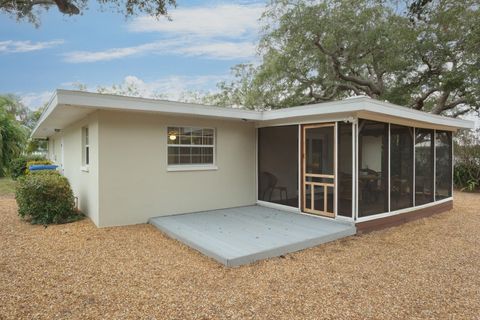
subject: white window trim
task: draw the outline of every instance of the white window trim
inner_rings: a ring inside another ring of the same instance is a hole
[[[167,125],[165,128],[165,132],[164,137],[166,140],[166,157],[165,157],[167,172],[197,171],[211,171],[218,170],[216,152],[217,132],[216,128],[212,127],[193,125]],[[209,164],[168,164],[168,147],[208,147],[213,149],[213,163]],[[172,128],[192,128],[209,129],[213,130],[213,145],[195,145],[187,144],[189,145],[181,144],[169,144],[168,135],[168,128]]]
[[[80,167],[80,171],[85,172],[89,172],[90,158],[91,158],[90,149],[90,131],[88,126],[85,126],[81,128],[81,138],[82,158],[82,166]],[[87,165],[86,160],[86,151],[88,147],[89,153],[89,162]],[[88,143],[86,143],[86,138],[85,134],[88,130]]]
[[[205,164],[196,165],[186,164],[184,165],[167,165],[167,170],[168,172],[189,171],[201,171],[218,170],[218,166],[211,164]]]

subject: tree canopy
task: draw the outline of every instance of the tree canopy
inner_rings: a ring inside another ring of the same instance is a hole
[[[82,14],[87,9],[89,0],[0,0],[0,11],[14,16],[20,20],[25,19],[38,25],[39,17],[38,18],[39,8],[48,9],[55,7],[62,13],[69,16]],[[96,0],[102,6],[108,6],[113,9],[123,13],[126,17],[137,14],[145,14],[158,17],[167,15],[168,11],[168,6],[176,6],[176,0]]]
[[[0,106],[0,177],[4,176],[9,170],[12,160],[19,156],[22,152],[26,142],[28,134],[27,128],[20,124],[13,115]]]
[[[436,114],[446,114],[457,116],[480,108],[480,19],[478,2],[474,0],[423,0],[405,3],[399,11],[398,1],[360,0],[353,5],[351,1],[345,0],[307,1],[272,0],[262,18],[263,28],[259,48],[261,62],[257,65],[238,65],[233,69],[234,81],[219,83],[221,93],[214,96],[213,100],[219,105],[239,104],[251,108],[276,108],[315,103],[357,95],[364,95]]]

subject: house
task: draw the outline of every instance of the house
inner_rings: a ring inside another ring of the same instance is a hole
[[[356,224],[358,230],[393,224],[452,208],[452,184],[453,150],[452,135],[456,130],[473,128],[473,122],[430,114],[365,97],[358,97],[337,101],[270,111],[257,111],[65,90],[56,90],[33,132],[32,138],[48,139],[50,159],[59,165],[62,172],[70,181],[80,209],[99,227],[145,223],[152,217],[258,204],[296,213],[304,213]]]

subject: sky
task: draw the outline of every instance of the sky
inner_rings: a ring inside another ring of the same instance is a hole
[[[33,109],[42,106],[57,88],[74,89],[80,84],[85,85],[89,91],[96,91],[97,87],[134,83],[140,90],[142,96],[151,96],[155,94],[165,94],[175,101],[183,91],[214,91],[219,81],[230,78],[230,68],[237,64],[255,62],[260,25],[259,18],[264,8],[264,2],[254,1],[223,1],[177,0],[177,8],[170,8],[171,21],[165,18],[156,19],[148,16],[138,16],[127,18],[113,10],[101,10],[93,1],[83,15],[70,17],[63,16],[55,7],[40,14],[40,26],[36,27],[27,21],[19,21],[0,13],[0,65],[2,73],[0,80],[0,94],[11,93],[18,95],[26,105]]]

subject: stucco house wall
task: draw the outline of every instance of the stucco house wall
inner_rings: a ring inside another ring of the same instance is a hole
[[[117,111],[98,111],[99,129],[99,190],[100,218],[97,225],[102,226],[124,225],[147,222],[149,217],[256,204],[255,182],[255,129],[253,123],[240,120],[224,120],[195,117],[173,116]],[[167,126],[211,127],[216,129],[216,170],[186,171],[168,172],[167,167]]]
[[[97,225],[99,224],[98,162],[98,126],[98,114],[96,111],[85,118],[62,130],[49,138],[49,147],[48,158],[57,165],[70,182],[74,195],[78,200],[78,208],[85,214]],[[90,160],[90,164],[87,172],[82,166],[82,128],[88,126],[89,130]]]

